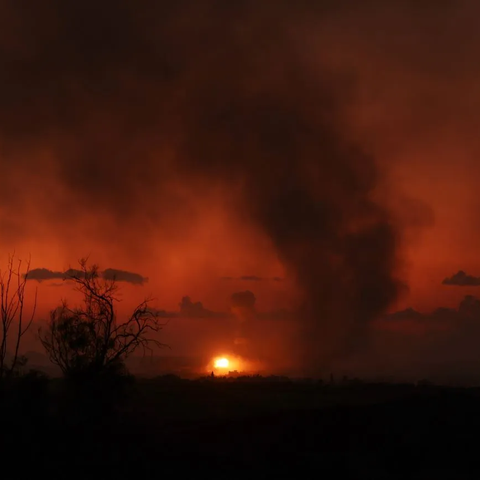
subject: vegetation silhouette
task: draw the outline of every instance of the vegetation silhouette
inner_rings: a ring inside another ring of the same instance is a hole
[[[66,378],[80,381],[106,375],[122,375],[126,373],[125,360],[138,349],[151,350],[151,345],[159,347],[165,346],[151,336],[162,328],[159,315],[154,309],[150,308],[150,299],[146,299],[136,307],[128,318],[124,322],[118,319],[115,305],[119,300],[116,295],[118,288],[115,278],[107,280],[100,277],[98,265],[87,266],[87,259],[80,260],[81,274],[75,274],[68,278],[74,281],[77,289],[83,296],[83,305],[71,308],[65,299],[59,307],[51,311],[50,319],[46,328],[40,330],[40,340],[51,361],[60,368]]]
[[[37,290],[35,290],[32,311],[29,317],[25,318],[26,285],[28,274],[30,270],[30,259],[26,263],[26,273],[22,274],[22,260],[15,257],[15,253],[9,255],[5,270],[0,270],[0,381],[18,374],[20,369],[25,366],[27,361],[25,357],[19,354],[21,341],[24,334],[28,331],[32,324],[35,315],[37,300]],[[8,352],[11,346],[12,351]]]
[[[50,360],[59,367],[65,380],[60,387],[61,410],[67,422],[74,423],[103,418],[114,413],[124,400],[133,382],[133,377],[129,375],[125,362],[127,358],[140,348],[145,353],[155,347],[165,347],[154,336],[164,325],[155,309],[150,308],[151,299],[144,299],[125,320],[119,319],[116,309],[118,286],[115,278],[107,279],[101,276],[98,265],[89,266],[86,259],[79,260],[80,270],[72,270],[72,275],[66,279],[75,282],[75,287],[83,296],[82,304],[71,308],[65,299],[61,305],[52,311],[47,326],[39,329],[39,338]]]
[[[50,357],[62,370],[63,378],[48,378],[40,372],[21,370],[22,358],[18,353],[14,370],[8,362],[8,382],[0,383],[0,440],[4,473],[15,472],[15,478],[46,473],[51,478],[90,478],[93,474],[108,478],[157,478],[160,467],[162,474],[220,476],[243,479],[247,475],[268,477],[289,474],[300,476],[330,473],[347,478],[468,478],[477,471],[477,440],[480,418],[477,414],[480,397],[480,389],[445,388],[422,379],[416,384],[368,383],[357,378],[293,379],[282,376],[243,375],[237,372],[224,376],[206,375],[195,380],[189,380],[170,374],[148,379],[134,378],[128,374],[124,361],[135,351],[161,345],[152,335],[163,327],[145,299],[123,323],[117,318],[115,307],[117,301],[115,280],[99,279],[97,266],[90,267],[82,260],[82,274],[72,279],[83,296],[83,304],[72,309],[64,302],[52,312],[48,326],[39,335]],[[24,302],[24,290],[12,289],[14,302]],[[22,309],[20,305],[17,310],[7,310],[14,326]],[[18,335],[13,343],[19,351],[23,335]],[[23,327],[14,331],[22,333],[30,323],[22,321]],[[39,432],[47,432],[48,438],[39,441]],[[10,285],[18,280],[13,269]],[[26,461],[19,462],[20,452]]]

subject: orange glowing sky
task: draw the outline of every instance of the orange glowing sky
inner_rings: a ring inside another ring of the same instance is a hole
[[[289,63],[299,65],[313,91],[329,76],[333,77],[342,135],[373,156],[380,172],[374,195],[390,212],[399,231],[397,272],[410,289],[389,307],[393,310],[411,306],[425,312],[439,306],[456,306],[466,293],[478,294],[478,288],[443,287],[442,279],[461,269],[480,276],[478,208],[480,96],[478,1],[432,2],[430,7],[404,2],[370,2],[365,7],[346,1],[321,13],[302,2],[294,8],[289,1],[267,2],[261,7],[245,0],[237,11],[208,2],[184,2],[178,7],[157,6],[151,11],[128,4],[128,15],[116,8],[104,38],[101,17],[110,13],[105,5],[89,12],[92,2],[84,2],[84,8],[63,6],[53,1],[51,7],[28,12],[12,1],[0,0],[0,69],[7,74],[0,84],[0,172],[3,186],[0,195],[0,252],[32,257],[32,267],[64,270],[86,255],[101,265],[140,273],[150,279],[144,287],[125,286],[125,306],[152,292],[161,308],[175,309],[184,294],[214,310],[227,310],[232,292],[249,289],[255,292],[259,311],[295,307],[301,297],[299,287],[267,231],[251,218],[246,205],[250,200],[242,171],[215,176],[216,163],[204,176],[184,146],[195,118],[190,112],[209,87],[209,79],[221,76],[220,87],[231,81],[233,90],[245,92],[245,98],[276,89]],[[69,290],[41,283],[40,310],[45,311]],[[258,74],[237,76],[234,59],[250,58]],[[245,276],[282,277],[284,282],[225,280],[220,278]],[[228,152],[220,136],[209,154],[221,156]],[[261,47],[269,38],[282,39],[282,51]],[[223,44],[232,51],[227,64],[220,65]],[[164,14],[169,18],[155,30],[153,23]],[[89,35],[82,44],[81,38],[91,20]],[[301,112],[321,107],[305,104]]]

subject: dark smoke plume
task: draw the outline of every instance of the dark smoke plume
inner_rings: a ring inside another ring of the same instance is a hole
[[[43,191],[52,177],[62,186],[61,202],[53,194],[44,201],[49,214],[69,222],[93,211],[114,218],[112,226],[96,232],[108,241],[124,234],[126,224],[132,227],[132,248],[139,244],[139,230],[144,238],[159,225],[172,236],[188,233],[169,224],[170,219],[189,215],[185,199],[170,189],[171,181],[185,181],[198,196],[219,183],[240,192],[237,211],[269,235],[279,257],[303,293],[303,306],[298,316],[299,336],[292,343],[291,356],[315,369],[337,354],[343,354],[362,341],[369,322],[383,312],[397,296],[399,284],[395,278],[397,233],[389,211],[372,198],[381,176],[374,159],[350,142],[341,116],[355,90],[350,76],[320,68],[321,62],[307,62],[304,53],[316,49],[301,35],[302,22],[316,15],[319,21],[342,10],[332,2],[280,1],[152,1],[116,0],[69,2],[54,0],[48,2],[0,0],[0,136],[2,175],[12,176],[23,169],[46,180],[37,190]],[[6,187],[0,194],[0,227],[12,236],[22,236],[28,228],[21,222],[22,200]],[[44,151],[48,161],[41,166],[29,160],[33,151]],[[358,2],[345,2],[345,13]]]
[[[397,235],[389,212],[371,198],[380,178],[374,159],[357,148],[344,136],[340,112],[351,88],[340,79],[315,73],[299,61],[291,47],[286,18],[279,22],[251,26],[247,34],[234,30],[223,33],[235,50],[213,48],[204,66],[206,71],[215,73],[199,83],[188,99],[197,107],[189,109],[185,127],[184,160],[187,170],[240,183],[245,193],[245,210],[270,236],[281,260],[304,292],[304,305],[298,320],[303,326],[297,353],[306,365],[316,366],[333,355],[343,353],[362,338],[369,321],[384,311],[396,297],[399,285],[393,275],[396,265]],[[241,25],[248,10],[243,10],[234,23]]]

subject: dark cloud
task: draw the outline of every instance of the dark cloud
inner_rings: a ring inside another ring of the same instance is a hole
[[[29,271],[28,276],[28,280],[35,280],[39,282],[51,280],[67,280],[73,277],[83,277],[83,271],[73,269],[69,269],[64,272],[56,271],[52,271],[48,269],[44,268],[37,268]]]
[[[193,302],[190,296],[184,296],[181,300],[178,311],[156,310],[160,317],[165,318],[174,318],[178,317],[189,318],[218,319],[228,319],[243,313],[248,313],[251,319],[262,321],[267,321],[271,320],[275,321],[282,320],[294,321],[298,314],[298,312],[285,309],[278,309],[259,312],[255,311],[256,296],[250,291],[240,291],[231,295],[231,311],[213,311],[205,308],[202,302]]]
[[[396,300],[401,285],[396,274],[401,229],[389,209],[373,195],[383,178],[375,157],[357,146],[346,127],[346,117],[357,90],[356,74],[327,66],[329,55],[349,40],[347,28],[332,39],[308,35],[307,31],[330,32],[338,17],[355,18],[361,13],[368,18],[366,31],[379,32],[380,38],[390,40],[390,55],[396,58],[398,40],[380,19],[385,2],[317,2],[281,0],[260,2],[251,0],[228,2],[192,0],[145,2],[131,0],[23,2],[4,0],[0,1],[0,129],[2,176],[28,174],[32,185],[41,184],[40,193],[53,178],[60,194],[52,188],[41,207],[46,217],[56,218],[56,231],[66,236],[65,222],[97,215],[102,226],[92,232],[110,245],[121,239],[126,253],[149,251],[144,244],[157,239],[153,232],[161,231],[184,239],[192,222],[191,201],[174,187],[183,181],[192,195],[199,199],[217,185],[244,192],[235,207],[239,216],[267,236],[285,268],[302,293],[303,314],[298,317],[298,338],[291,355],[308,368],[317,369],[335,355],[342,355],[363,342],[370,321],[380,315]],[[36,211],[36,200],[25,206],[22,198],[11,191],[0,194],[0,226],[11,222],[10,236],[28,235],[29,226],[12,220],[24,211]],[[433,16],[427,9],[405,21],[423,34],[422,19]],[[146,280],[136,274],[118,271],[118,280],[140,283]],[[202,305],[185,303],[185,310],[203,313]],[[103,217],[109,218],[109,228],[103,227]],[[400,11],[405,2],[392,2]]]
[[[28,280],[36,280],[40,282],[46,280],[64,279],[65,277],[64,272],[53,271],[43,268],[39,268],[33,269],[28,273]]]
[[[236,277],[221,277],[220,276],[221,280],[229,281],[233,280],[248,281],[259,282],[272,280],[270,281],[280,282],[284,280],[280,277],[266,278],[254,275],[242,275],[244,276]]]
[[[264,320],[283,321],[294,321],[298,317],[297,312],[284,309],[279,309],[275,310],[261,312],[256,312],[256,318],[260,321]]]
[[[165,310],[161,309],[163,310],[156,310],[156,312],[155,312],[158,316],[160,318],[164,318],[168,319],[172,318],[176,318],[180,315],[176,312],[173,312]]]
[[[28,280],[35,280],[39,282],[51,280],[59,280],[57,279],[67,280],[75,277],[82,278],[84,274],[81,270],[71,269],[66,270],[65,272],[53,271],[43,268],[38,268],[36,269],[32,269],[28,274]],[[145,277],[144,277],[139,274],[131,272],[109,268],[101,272],[101,276],[106,280],[112,280],[129,283],[136,285],[142,285],[149,280]]]
[[[395,312],[390,314],[386,316],[387,319],[392,320],[423,320],[425,316],[424,314],[415,310],[411,308],[407,308],[407,309]]]
[[[113,280],[123,282],[127,282],[132,284],[141,285],[148,281],[148,278],[140,275],[140,274],[127,271],[108,268],[102,272],[102,276],[107,280]]]
[[[179,315],[183,317],[192,318],[215,318],[222,317],[225,315],[222,313],[214,312],[205,308],[201,302],[193,302],[189,296],[184,296],[179,304],[180,310]]]
[[[385,315],[383,319],[387,321],[402,321],[406,320],[411,321],[431,322],[444,321],[449,322],[453,325],[460,328],[463,322],[470,320],[475,322],[480,326],[480,301],[477,297],[470,295],[466,295],[459,304],[457,308],[439,307],[431,312],[423,313],[410,308]]]
[[[455,274],[450,277],[445,278],[441,283],[445,285],[460,286],[480,286],[480,277],[476,277],[469,275],[467,275],[464,271],[460,270]]]
[[[265,280],[261,277],[260,277],[252,275],[248,275],[246,276],[241,276],[239,279],[243,281],[260,281]]]
[[[65,271],[63,275],[63,278],[67,280],[73,278],[84,278],[85,274],[85,272],[81,270],[75,269],[70,268]]]

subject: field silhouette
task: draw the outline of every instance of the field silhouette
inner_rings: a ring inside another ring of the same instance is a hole
[[[457,389],[423,385],[364,384],[359,381],[346,381],[333,384],[310,380],[294,382],[284,378],[241,377],[236,379],[208,378],[193,380],[183,380],[172,375],[147,380],[123,379],[115,384],[83,385],[81,391],[64,380],[51,380],[32,374],[15,380],[2,395],[1,434],[5,469],[13,474],[3,478],[16,478],[28,473],[73,478],[96,475],[112,478],[157,478],[161,475],[200,474],[215,478],[222,476],[238,478],[246,475],[268,477],[278,474],[299,475],[302,479],[308,472],[354,478],[465,478],[477,470],[476,450],[479,422],[480,389]]]
[[[312,475],[332,475],[344,478],[463,478],[477,471],[476,448],[480,419],[477,413],[480,402],[480,388],[457,388],[435,385],[427,380],[400,384],[363,381],[357,378],[339,377],[291,379],[285,376],[245,375],[238,371],[187,379],[173,374],[150,377],[133,376],[127,369],[136,351],[163,345],[149,336],[163,328],[157,311],[151,310],[146,299],[124,321],[117,317],[116,280],[102,278],[96,266],[89,267],[84,260],[80,270],[71,277],[84,299],[78,306],[70,307],[65,301],[51,312],[50,320],[38,332],[47,356],[33,355],[32,360],[39,362],[48,357],[61,376],[50,376],[29,366],[27,357],[19,354],[22,337],[31,325],[30,320],[23,329],[16,312],[23,312],[25,280],[10,262],[10,271],[21,287],[11,290],[3,288],[1,316],[3,331],[0,384],[0,432],[5,478],[46,475],[50,478],[157,478],[161,475],[243,478],[269,478],[285,474],[300,479]],[[15,347],[13,355],[6,350],[11,336]],[[178,357],[170,366],[184,364]]]

